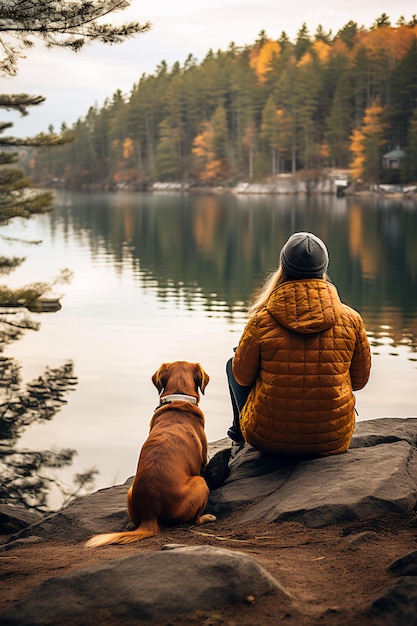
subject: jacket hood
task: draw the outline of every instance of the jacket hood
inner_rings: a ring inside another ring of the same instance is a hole
[[[340,300],[337,290],[332,284],[322,279],[311,279],[307,280],[298,280],[285,282],[274,290],[268,300],[266,306],[267,311],[283,326],[295,332],[302,334],[313,334],[331,328],[341,315],[343,305]]]

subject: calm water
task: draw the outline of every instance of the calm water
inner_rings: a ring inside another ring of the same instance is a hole
[[[294,230],[311,230],[325,240],[330,252],[330,274],[343,300],[361,312],[372,343],[373,366],[370,384],[356,396],[360,420],[386,416],[416,416],[417,392],[417,208],[412,204],[327,197],[247,197],[140,193],[90,194],[59,192],[55,211],[26,222],[16,221],[1,230],[3,235],[43,241],[39,246],[2,240],[3,254],[28,257],[22,267],[7,278],[8,284],[15,286],[34,281],[51,279],[64,267],[73,271],[72,283],[56,288],[63,295],[61,311],[38,316],[42,329],[28,334],[7,350],[22,362],[24,380],[36,378],[47,365],[53,367],[72,359],[79,382],[68,403],[49,425],[33,427],[25,436],[22,444],[43,449],[52,445],[77,448],[79,454],[64,478],[93,465],[100,470],[97,488],[121,482],[134,473],[140,446],[145,438],[158,395],[149,379],[162,362],[179,359],[201,362],[211,378],[201,405],[206,417],[206,430],[210,441],[224,437],[231,415],[223,368],[246,322],[245,310],[248,299],[265,275],[276,267],[281,246]]]

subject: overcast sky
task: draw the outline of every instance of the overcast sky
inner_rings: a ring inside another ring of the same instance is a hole
[[[130,10],[118,13],[117,21],[132,19],[143,23],[147,21],[153,22],[151,31],[117,46],[93,45],[76,54],[69,51],[39,47],[27,52],[28,57],[20,62],[18,76],[11,79],[1,79],[1,93],[26,93],[46,96],[47,102],[33,109],[27,118],[1,111],[1,121],[14,121],[13,135],[26,136],[47,130],[50,123],[58,129],[63,121],[70,125],[87,113],[89,107],[95,104],[101,105],[119,88],[127,95],[143,73],[152,73],[161,61],[165,60],[171,68],[176,60],[182,64],[191,52],[201,62],[210,48],[226,50],[231,41],[240,46],[253,43],[262,29],[270,38],[277,39],[284,30],[293,42],[304,21],[312,36],[319,24],[334,34],[350,20],[368,28],[385,11],[394,26],[401,15],[410,20],[413,13],[411,0],[345,0],[291,0],[285,3],[278,0],[241,1],[236,0],[132,0]]]

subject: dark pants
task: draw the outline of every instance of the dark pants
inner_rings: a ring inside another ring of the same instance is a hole
[[[236,382],[232,370],[232,363],[233,359],[231,358],[226,365],[226,371],[229,389],[233,412],[233,425],[228,429],[227,434],[233,441],[238,443],[245,442],[240,428],[239,421],[240,414],[245,404],[252,387],[243,386]]]

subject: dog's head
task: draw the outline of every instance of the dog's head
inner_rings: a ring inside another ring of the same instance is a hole
[[[173,394],[177,393],[189,395],[193,395],[197,394],[199,398],[198,389],[203,393],[210,379],[208,375],[199,363],[191,363],[184,361],[174,361],[174,362],[162,364],[158,370],[152,375],[152,381],[160,394],[163,391],[169,394]]]

